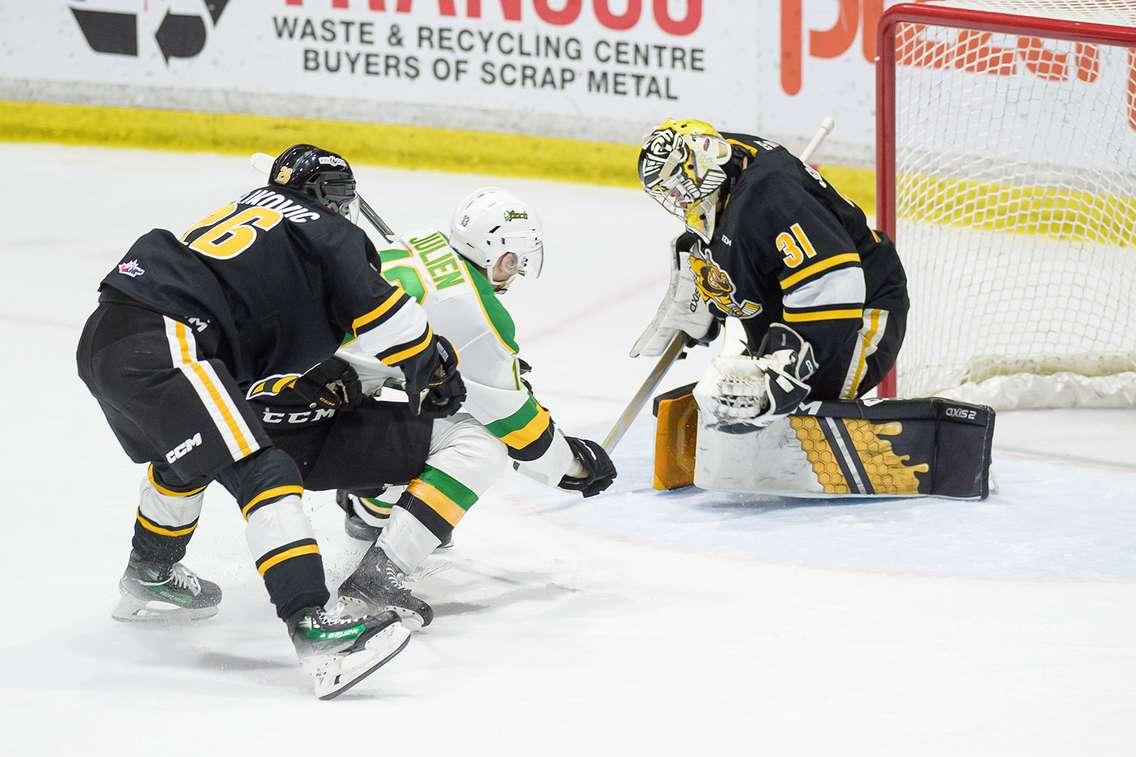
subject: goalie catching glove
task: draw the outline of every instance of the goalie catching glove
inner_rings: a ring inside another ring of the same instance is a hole
[[[693,391],[700,411],[707,420],[722,422],[743,421],[760,426],[767,425],[778,417],[792,412],[807,398],[810,388],[806,381],[817,369],[811,346],[791,328],[776,322],[770,327],[760,346],[758,356],[720,356],[715,359]]]
[[[635,343],[630,352],[631,357],[661,355],[677,334],[681,332],[696,343],[707,344],[717,336],[718,325],[706,302],[698,292],[689,262],[691,253],[698,241],[694,234],[687,232],[672,240],[671,270],[668,288],[653,320]]]
[[[602,446],[591,440],[569,436],[565,438],[577,463],[560,481],[559,488],[572,491],[579,491],[586,498],[600,493],[609,487],[617,476],[617,472],[609,456]]]

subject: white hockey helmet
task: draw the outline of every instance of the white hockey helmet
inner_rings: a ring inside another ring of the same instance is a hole
[[[508,191],[495,187],[484,187],[473,192],[458,205],[451,222],[451,244],[457,252],[484,270],[495,289],[505,291],[517,274],[530,278],[539,278],[543,265],[543,228],[540,218],[530,206]]]

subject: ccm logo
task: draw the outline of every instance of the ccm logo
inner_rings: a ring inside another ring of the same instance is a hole
[[[968,409],[957,407],[948,407],[945,412],[946,416],[952,418],[956,418],[966,420],[975,420],[977,416],[977,411],[972,409]]]
[[[167,452],[165,456],[168,463],[173,463],[194,449],[202,444],[202,437],[200,431],[192,437],[186,440],[173,449]]]
[[[261,419],[264,424],[304,424],[322,420],[333,417],[336,413],[335,409],[327,408],[320,408],[313,411],[287,412],[279,412],[265,408]]]

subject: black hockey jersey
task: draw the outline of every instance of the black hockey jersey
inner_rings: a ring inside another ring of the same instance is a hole
[[[720,211],[710,247],[692,256],[691,265],[699,291],[720,314],[741,318],[751,350],[757,348],[772,322],[783,322],[811,343],[819,368],[809,381],[814,399],[838,399],[847,388],[846,378],[867,309],[885,310],[901,320],[908,310],[905,274],[893,244],[883,233],[871,229],[862,210],[841,195],[816,171],[779,145],[747,134],[723,134],[735,151],[727,171],[731,177],[726,204]]]
[[[179,237],[158,228],[142,236],[100,284],[104,299],[127,299],[193,327],[198,344],[223,361],[251,399],[270,397],[285,386],[288,380],[332,356],[346,335],[354,335],[367,351],[393,366],[415,353],[431,337],[424,312],[412,298],[380,277],[377,253],[363,231],[348,220],[323,209],[304,196],[281,187],[266,187],[254,190],[207,216]]]

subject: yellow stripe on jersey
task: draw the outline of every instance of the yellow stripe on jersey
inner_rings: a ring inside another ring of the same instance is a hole
[[[428,325],[426,331],[422,340],[412,346],[388,356],[381,358],[381,362],[389,366],[393,366],[405,360],[418,354],[427,348],[431,343],[433,339],[433,334],[431,329]]]
[[[430,484],[420,479],[415,479],[408,485],[407,492],[424,502],[448,523],[452,526],[456,526],[460,521],[466,512],[456,503],[439,490]]]
[[[830,269],[848,263],[860,263],[860,255],[856,252],[841,254],[824,259],[802,269],[780,281],[781,290],[786,290],[805,280]]]
[[[282,552],[266,560],[258,566],[258,572],[263,576],[268,570],[282,562],[297,557],[307,555],[319,555],[320,552],[317,544],[306,544]]]
[[[538,405],[537,413],[525,426],[509,433],[500,439],[512,449],[523,449],[536,440],[547,430],[551,422],[550,413],[545,409]]]
[[[386,313],[394,307],[405,294],[401,287],[396,285],[391,295],[373,310],[353,320],[352,325],[352,330],[356,337],[359,329],[380,318]]]
[[[849,319],[863,319],[863,308],[849,308],[795,313],[787,311],[783,312],[783,317],[786,322],[797,323]]]

